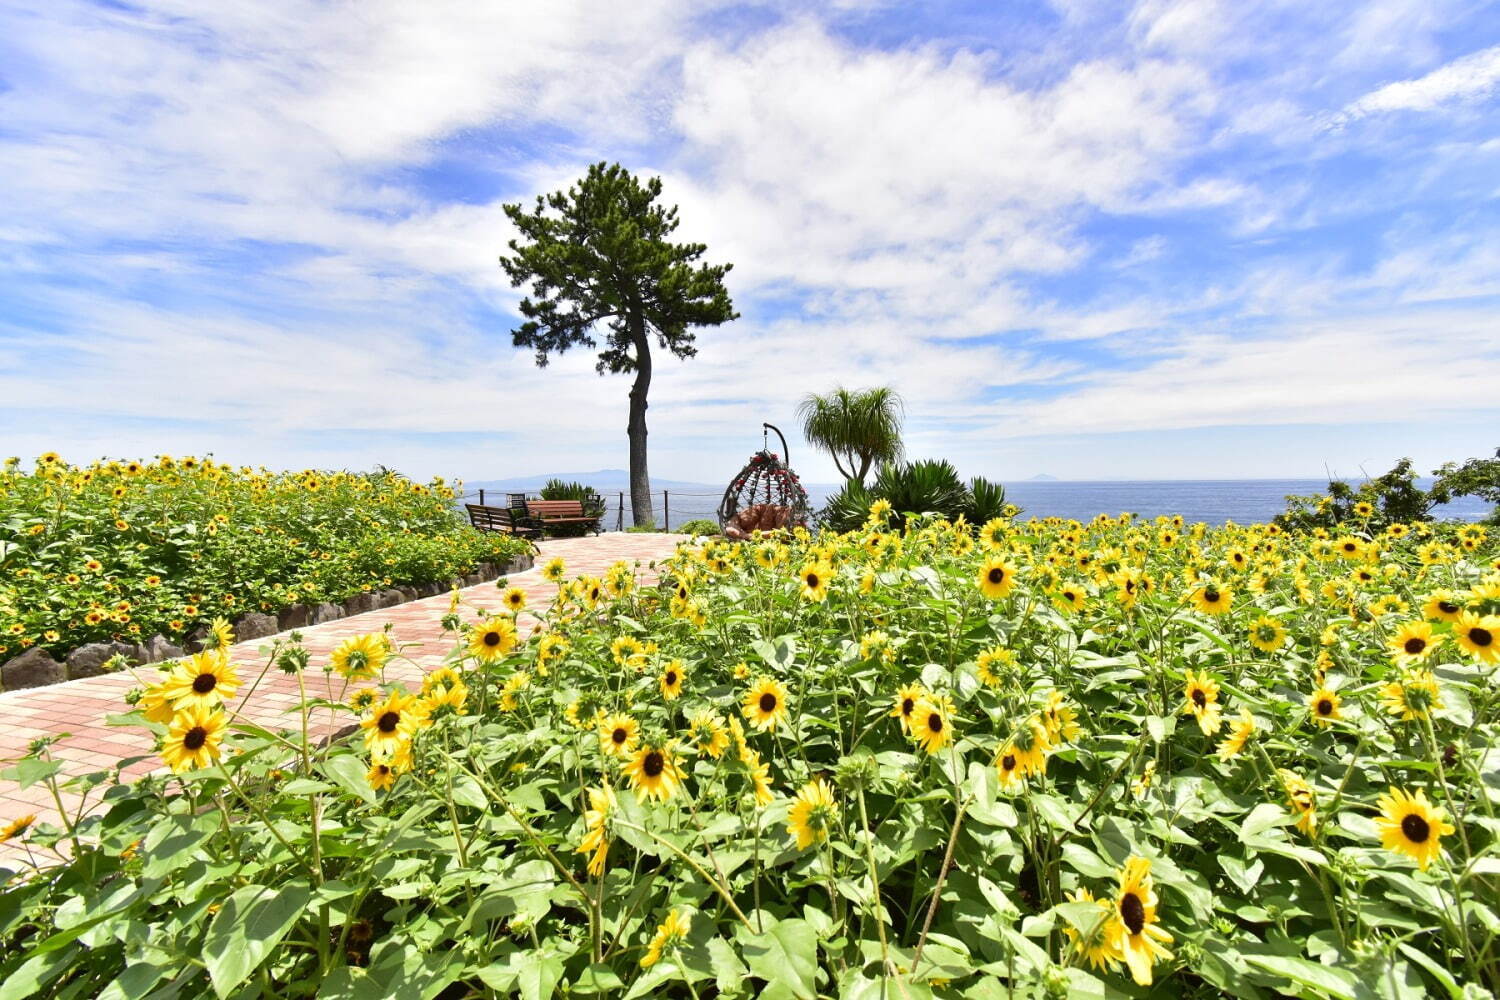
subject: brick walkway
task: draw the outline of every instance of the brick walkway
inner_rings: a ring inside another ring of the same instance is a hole
[[[131,779],[162,766],[152,752],[152,736],[144,728],[109,726],[105,717],[128,710],[123,695],[139,682],[129,671],[0,694],[0,761],[9,762],[25,754],[31,741],[50,734],[70,734],[51,747],[53,758],[65,762],[61,778],[111,768],[130,756],[149,757],[122,770]],[[345,681],[320,669],[332,649],[349,636],[380,631],[389,621],[394,641],[412,663],[388,664],[386,679],[419,684],[420,672],[437,667],[452,648],[453,637],[443,635],[440,622],[450,606],[447,593],[299,630],[312,661],[303,678],[309,696],[340,699]],[[569,576],[600,573],[617,560],[640,561],[637,575],[642,584],[655,581],[649,563],[670,555],[683,535],[611,533],[591,538],[543,540],[534,568],[508,577],[511,583],[526,588],[531,606],[547,607],[556,589],[541,578],[540,568],[551,557],[563,556]],[[271,729],[298,726],[296,708],[302,698],[297,679],[270,668],[256,686],[267,658],[259,650],[275,640],[267,637],[234,645],[232,657],[244,684],[236,698],[235,709],[249,720]],[[57,807],[44,784],[21,789],[16,783],[0,779],[0,825],[35,812],[39,821],[58,822]],[[466,602],[499,611],[499,593],[492,581],[461,591]],[[315,713],[310,728],[313,736],[322,737],[350,720]],[[16,846],[0,844],[0,862],[18,854]],[[77,809],[78,797],[63,792],[63,806],[71,812]],[[523,631],[536,620],[523,612]],[[102,789],[90,796],[96,803]],[[139,669],[155,673],[153,665]]]

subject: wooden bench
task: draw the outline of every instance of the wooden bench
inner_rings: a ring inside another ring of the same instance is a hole
[[[529,518],[543,527],[558,525],[583,525],[596,532],[599,531],[600,517],[586,514],[581,501],[575,500],[526,500],[526,510]]]
[[[476,504],[465,504],[471,523],[477,530],[508,533],[530,538],[540,535],[540,528],[527,523],[510,509]]]

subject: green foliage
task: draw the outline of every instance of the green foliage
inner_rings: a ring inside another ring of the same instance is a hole
[[[1500,450],[1495,458],[1469,460],[1461,466],[1451,462],[1434,471],[1435,481],[1429,491],[1418,487],[1412,459],[1402,458],[1391,470],[1356,487],[1343,480],[1330,480],[1325,495],[1288,495],[1288,508],[1274,519],[1280,527],[1306,531],[1318,528],[1334,530],[1345,524],[1359,524],[1371,530],[1382,530],[1392,524],[1408,524],[1430,521],[1432,509],[1459,496],[1474,495],[1500,505]],[[1500,510],[1490,519],[1500,524]]]
[[[1006,504],[1003,485],[976,476],[966,486],[952,465],[945,460],[922,460],[909,463],[889,463],[881,467],[874,481],[868,488],[851,479],[840,492],[831,497],[819,515],[820,523],[826,528],[837,531],[851,531],[866,520],[870,506],[877,499],[888,500],[892,509],[886,520],[891,527],[900,525],[908,514],[933,514],[952,520],[962,517],[972,525],[979,525],[992,518],[1016,513]]]
[[[887,386],[854,391],[839,387],[826,395],[808,394],[798,408],[804,437],[811,444],[829,453],[841,475],[862,485],[869,470],[875,463],[892,463],[900,459],[903,453],[901,437],[902,401],[896,392]]]
[[[559,479],[554,478],[547,481],[539,492],[542,500],[576,500],[580,502],[585,515],[602,519],[606,510],[605,500],[589,485],[576,482],[565,482]],[[594,529],[588,525],[549,525],[546,534],[553,537],[582,537]]]
[[[533,595],[542,634],[481,661],[462,630],[403,748],[411,756],[388,788],[371,788],[365,734],[323,742],[305,737],[304,714],[374,724],[388,708],[359,713],[340,698],[308,698],[275,733],[234,718],[217,764],[173,777],[157,772],[124,786],[110,771],[61,781],[45,744],[3,775],[37,791],[83,797],[76,814],[47,817],[10,839],[0,875],[0,997],[716,997],[1288,997],[1372,1000],[1480,995],[1500,986],[1500,960],[1489,943],[1499,922],[1495,664],[1438,618],[1422,661],[1402,666],[1391,640],[1439,588],[1476,620],[1500,613],[1497,540],[1473,526],[1425,525],[1345,560],[1321,539],[1262,527],[1205,529],[1103,516],[1087,525],[1021,522],[983,543],[941,521],[897,534],[873,527],[845,536],[688,545],[660,565],[660,580],[612,568],[602,601],[571,585]],[[1385,843],[1377,826],[1391,787],[1424,795],[1432,822],[1417,828],[1437,854],[1426,869]],[[1131,918],[1166,936],[1144,985],[1109,950]],[[663,801],[636,795],[648,747],[670,755],[682,780]],[[644,745],[622,759],[594,725],[595,711],[629,715]],[[1135,857],[1147,863],[1150,914],[1125,908],[1120,874]],[[1222,585],[1219,613],[1197,611],[1192,597],[1210,579]],[[1102,969],[1074,950],[1072,933],[1099,936]],[[1313,720],[1323,681],[1342,699],[1333,718]],[[1023,740],[1035,754],[1027,773],[1001,775]],[[912,739],[933,711],[943,717],[937,746]],[[1010,567],[1007,593],[985,595],[994,563]],[[1391,684],[1419,706],[1413,718],[1389,709]],[[1232,724],[1249,725],[1240,747],[1225,749]],[[762,726],[767,691],[782,715]],[[480,608],[460,606],[451,622],[479,619]],[[403,677],[420,669],[394,653]]]
[[[716,521],[705,519],[694,519],[683,523],[675,529],[679,533],[697,536],[715,536],[720,534],[720,528]]]
[[[661,530],[656,528],[654,520],[649,519],[640,524],[628,526],[623,529],[628,533],[653,533]]]
[[[192,458],[73,467],[50,457],[29,473],[15,460],[0,470],[0,661],[31,644],[62,654],[87,642],[111,640],[142,642],[158,633],[175,640],[215,617],[235,618],[248,611],[276,612],[288,605],[342,600],[364,591],[443,580],[471,571],[481,561],[504,562],[528,549],[525,542],[509,536],[474,532],[454,508],[454,489],[441,481],[421,485],[389,471],[362,474],[305,470],[294,474],[234,468]]]
[[[733,266],[697,263],[707,249],[703,243],[672,243],[669,238],[679,225],[676,207],[666,208],[656,203],[662,189],[660,177],[642,183],[620,164],[609,165],[596,163],[576,186],[538,198],[529,213],[518,203],[504,205],[505,213],[521,235],[508,243],[512,254],[499,259],[513,285],[531,289],[518,308],[526,321],[512,333],[515,346],[535,349],[537,366],[546,366],[551,355],[580,345],[595,348],[595,327],[602,323],[608,332],[596,366],[600,374],[634,372],[649,333],[654,333],[661,347],[684,359],[695,354],[693,326],[719,325],[737,317],[722,279]]]

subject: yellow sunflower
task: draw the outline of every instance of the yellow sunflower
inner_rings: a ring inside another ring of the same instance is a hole
[[[1268,653],[1275,653],[1285,641],[1286,635],[1285,629],[1278,620],[1270,616],[1263,616],[1249,627],[1250,642],[1255,648]]]
[[[689,721],[688,740],[702,753],[716,760],[720,758],[729,745],[729,737],[718,715],[709,709],[702,709],[693,715]]]
[[[925,687],[919,682],[912,682],[899,689],[895,696],[890,716],[900,719],[903,730],[910,733],[911,722],[917,705],[928,695]]]
[[[1316,801],[1312,787],[1300,776],[1294,772],[1286,769],[1278,769],[1278,775],[1281,780],[1290,808],[1297,817],[1296,826],[1303,833],[1310,836],[1315,832],[1317,824]]]
[[[1190,670],[1186,674],[1184,691],[1185,699],[1182,714],[1189,714],[1195,717],[1203,733],[1210,736],[1217,732],[1221,724],[1221,707],[1218,700],[1219,688],[1216,682],[1204,671],[1196,673]]]
[[[1013,651],[1000,647],[992,647],[981,652],[976,659],[976,676],[988,687],[997,689],[1003,684],[1003,673],[1015,665],[1015,657]]]
[[[1387,645],[1396,664],[1403,666],[1409,666],[1426,660],[1442,643],[1442,636],[1433,637],[1431,623],[1425,621],[1406,623],[1399,627],[1388,641]]]
[[[376,677],[384,667],[391,652],[389,640],[383,633],[368,633],[346,639],[333,649],[330,655],[330,664],[335,671],[348,680],[366,680]]]
[[[786,691],[782,684],[774,678],[763,675],[757,679],[744,696],[742,706],[742,715],[756,728],[763,731],[772,731],[786,718]]]
[[[161,686],[161,695],[178,711],[195,707],[210,709],[216,707],[235,694],[241,682],[226,652],[215,650],[200,652],[179,663]]]
[[[613,788],[605,781],[599,789],[591,788],[587,789],[589,806],[584,815],[585,834],[575,852],[591,856],[586,869],[589,874],[596,877],[602,876],[606,868],[609,843],[607,836],[608,823],[617,806]]]
[[[220,743],[227,724],[223,713],[200,703],[185,708],[174,715],[161,751],[163,762],[177,773],[205,767],[217,761],[220,755]]]
[[[17,838],[27,830],[36,821],[36,813],[19,816],[0,829],[0,843]]]
[[[1431,671],[1415,671],[1387,683],[1381,690],[1382,702],[1388,714],[1398,716],[1405,722],[1428,716],[1430,712],[1443,707],[1440,690],[1436,677]]]
[[[815,843],[827,840],[831,826],[837,814],[837,807],[830,788],[819,776],[809,782],[798,791],[788,813],[787,833],[796,839],[798,849],[803,850]]]
[[[566,565],[564,559],[559,556],[550,559],[544,564],[540,572],[542,577],[549,582],[560,583],[564,580],[566,573]]]
[[[495,616],[477,625],[471,633],[467,649],[469,654],[485,663],[495,662],[513,650],[517,643],[517,631],[514,623],[509,617]]]
[[[1047,704],[1041,714],[1041,720],[1047,732],[1049,742],[1053,745],[1075,741],[1082,731],[1077,719],[1077,709],[1068,703],[1061,691],[1054,690],[1049,693]]]
[[[685,676],[683,665],[681,659],[673,659],[664,667],[659,679],[659,686],[663,698],[669,702],[679,697],[682,693]]]
[[[1218,615],[1226,613],[1230,609],[1232,594],[1230,588],[1210,582],[1198,586],[1189,596],[1193,605],[1199,612],[1209,615]]]
[[[629,780],[639,802],[650,798],[661,801],[670,800],[682,788],[682,775],[676,762],[671,743],[660,746],[644,745],[636,750],[629,762],[621,770]]]
[[[978,587],[984,596],[991,599],[1000,599],[1009,595],[1014,587],[1016,571],[1012,565],[999,556],[991,556],[982,564],[978,576]]]
[[[1383,846],[1389,850],[1409,856],[1425,871],[1429,865],[1441,852],[1440,837],[1455,834],[1455,827],[1446,821],[1443,811],[1429,802],[1423,790],[1419,789],[1413,794],[1392,786],[1388,793],[1379,797],[1380,816],[1376,818],[1375,823],[1380,832]]]
[[[1151,985],[1153,964],[1160,959],[1171,959],[1172,953],[1164,946],[1173,942],[1172,936],[1157,924],[1157,899],[1152,883],[1149,860],[1132,855],[1118,873],[1119,884],[1113,907],[1114,942],[1122,960],[1130,970],[1133,979],[1139,985]]]
[[[1026,720],[1017,728],[1008,745],[1023,776],[1035,774],[1039,775],[1045,772],[1048,752],[1052,749],[1052,743],[1046,726],[1035,716]]]
[[[1478,615],[1465,610],[1453,624],[1453,631],[1458,646],[1481,663],[1489,664],[1500,663],[1500,615]]]
[[[1326,728],[1332,725],[1334,721],[1342,719],[1340,695],[1326,687],[1320,687],[1307,698],[1307,704],[1311,717],[1315,723]]]
[[[952,741],[953,733],[948,711],[940,699],[928,697],[923,699],[915,707],[909,720],[908,733],[928,754],[935,754]]]
[[[1217,747],[1217,755],[1220,761],[1228,761],[1240,755],[1249,739],[1256,730],[1254,718],[1248,709],[1242,708],[1237,719],[1232,724],[1229,732]]]
[[[834,574],[833,566],[823,561],[812,561],[803,566],[799,574],[802,598],[818,603],[826,600],[829,592],[829,586]]]
[[[680,945],[689,931],[690,915],[673,910],[659,926],[648,944],[646,953],[640,961],[641,968],[648,968],[659,962],[663,954],[670,952]]]
[[[501,593],[501,602],[511,614],[516,614],[525,609],[527,602],[526,591],[518,586],[509,586]]]
[[[1051,600],[1054,606],[1065,613],[1078,613],[1084,609],[1086,602],[1086,591],[1082,586],[1075,583],[1068,583],[1060,586],[1051,593]]]
[[[1098,918],[1086,933],[1066,924],[1063,929],[1068,940],[1070,953],[1080,960],[1086,960],[1095,969],[1106,971],[1122,960],[1116,944],[1113,922],[1116,906],[1109,900],[1096,900],[1091,891],[1084,887],[1066,895],[1069,902],[1095,904],[1099,911]]]
[[[370,716],[361,722],[361,728],[365,730],[365,741],[373,759],[387,761],[399,755],[416,731],[427,719],[428,705],[423,699],[400,690],[389,693],[384,701],[372,707]]]
[[[625,758],[634,752],[639,738],[639,723],[630,716],[622,713],[603,717],[597,728],[600,740],[601,748],[605,754]]]

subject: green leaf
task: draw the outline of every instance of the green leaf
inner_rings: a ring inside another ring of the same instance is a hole
[[[252,885],[237,890],[225,902],[209,927],[201,952],[215,992],[222,999],[251,975],[290,930],[311,899],[311,891],[306,885],[292,884],[277,890],[266,886]]]
[[[451,794],[454,802],[458,804],[478,809],[486,809],[489,804],[488,798],[479,782],[469,774],[460,774],[453,781]]]
[[[789,997],[810,1000],[816,995],[816,937],[808,923],[800,919],[789,919],[777,923],[763,934],[757,935],[740,926],[737,932],[743,957],[753,975],[765,981],[767,985],[760,995],[765,1000],[782,1000]]]
[[[360,758],[352,753],[338,753],[329,757],[323,764],[323,770],[334,783],[345,791],[370,804],[376,803],[376,793],[369,785],[366,776],[368,769]]]
[[[1294,982],[1340,1000],[1356,1000],[1358,981],[1354,975],[1344,970],[1322,965],[1297,956],[1246,954],[1243,959],[1249,964],[1272,974],[1282,976]]]

